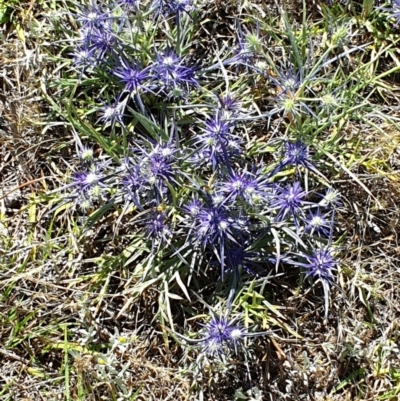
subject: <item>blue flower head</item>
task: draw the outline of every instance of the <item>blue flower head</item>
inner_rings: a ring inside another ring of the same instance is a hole
[[[278,213],[276,218],[279,222],[285,219],[290,215],[292,216],[297,227],[297,218],[298,214],[302,213],[302,206],[307,203],[304,199],[308,192],[302,190],[299,182],[296,182],[292,185],[288,185],[284,188],[279,188],[274,200],[272,204],[272,208],[277,209]]]
[[[157,55],[157,59],[151,66],[152,75],[155,80],[160,92],[162,92],[168,96],[173,97],[178,93],[182,94],[188,92],[191,88],[199,86],[195,77],[195,69],[185,65],[182,58],[178,56],[174,51],[170,50]]]
[[[134,62],[130,63],[121,58],[120,62],[120,66],[114,69],[113,73],[119,80],[124,86],[124,90],[130,94],[134,94],[140,91],[146,91],[146,82],[149,77],[149,68],[142,69],[140,65]]]

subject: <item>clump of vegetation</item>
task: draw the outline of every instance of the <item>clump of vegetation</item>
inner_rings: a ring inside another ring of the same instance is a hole
[[[360,352],[349,337],[340,358],[349,360],[348,366],[320,384],[319,354],[315,356],[303,336],[333,326],[346,305],[341,292],[358,287],[361,301],[372,321],[374,312],[369,302],[373,289],[367,280],[359,284],[360,272],[350,267],[348,251],[352,241],[349,212],[353,202],[343,182],[347,180],[381,209],[382,204],[354,166],[371,172],[387,168],[363,150],[368,143],[361,131],[371,130],[384,136],[387,125],[398,128],[396,119],[384,109],[390,92],[385,79],[393,79],[399,68],[395,52],[398,39],[396,5],[373,8],[368,4],[323,2],[311,20],[306,1],[299,15],[269,10],[249,1],[239,6],[180,0],[128,1],[94,1],[53,5],[46,10],[44,23],[50,27],[46,38],[56,35],[56,42],[47,45],[47,59],[53,63],[53,75],[40,89],[55,118],[61,119],[69,143],[59,140],[64,162],[56,171],[57,178],[28,203],[31,220],[37,204],[47,209],[43,219],[48,228],[34,261],[51,258],[55,248],[64,253],[65,267],[53,274],[72,284],[71,318],[60,317],[47,328],[53,337],[47,340],[45,353],[62,351],[59,363],[67,399],[151,399],[166,399],[169,388],[155,385],[153,380],[176,383],[176,399],[267,399],[260,387],[279,400],[287,395],[300,400],[306,380],[317,397],[334,397],[354,382],[357,394],[368,393],[361,383],[367,377]],[[273,369],[287,369],[284,381],[279,374],[262,376],[262,361],[271,360],[271,343],[278,356]],[[302,344],[302,361],[288,357],[291,342]],[[326,338],[319,340],[329,360],[333,348]],[[297,308],[306,308],[313,319],[295,318]],[[395,368],[388,368],[389,382],[399,387]],[[384,400],[397,392],[379,391]],[[167,366],[174,370],[160,373]],[[32,21],[31,30],[39,29]],[[151,344],[157,344],[158,355]]]

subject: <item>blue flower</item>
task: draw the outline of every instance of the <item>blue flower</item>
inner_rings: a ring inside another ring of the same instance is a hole
[[[152,72],[152,76],[158,86],[160,91],[171,97],[176,97],[177,94],[182,94],[189,91],[193,87],[197,87],[198,85],[195,75],[195,69],[184,65],[182,58],[178,56],[174,51],[169,50],[161,54],[158,54],[155,62],[150,67]]]
[[[297,215],[302,212],[302,206],[307,203],[304,199],[308,192],[302,190],[299,182],[296,182],[292,185],[288,185],[284,188],[277,188],[278,194],[275,195],[275,198],[272,204],[272,208],[278,210],[278,213],[276,217],[277,221],[281,221],[290,215],[292,216],[297,227]]]
[[[238,197],[243,199],[248,203],[252,205],[261,201],[268,201],[271,196],[272,185],[268,183],[268,179],[261,175],[254,175],[244,170],[242,173],[236,173],[232,172],[228,177],[226,181],[219,184],[221,191],[227,195],[227,199],[233,201]]]
[[[145,232],[148,237],[152,239],[153,245],[167,242],[168,238],[172,235],[171,231],[169,227],[166,223],[166,217],[165,213],[159,213],[155,212],[150,214],[144,223],[145,225]]]
[[[280,162],[271,175],[274,175],[274,173],[288,166],[295,166],[300,173],[299,167],[303,167],[319,175],[322,175],[317,169],[313,163],[310,156],[309,147],[303,143],[299,139],[295,142],[286,142],[285,147],[284,159]]]
[[[94,67],[98,64],[98,60],[95,55],[95,52],[93,48],[91,49],[86,45],[81,45],[83,46],[78,46],[72,54],[75,66],[84,70],[85,70],[90,67]]]
[[[144,205],[142,205],[143,200],[142,198],[144,194],[148,189],[147,181],[143,174],[141,167],[142,167],[140,162],[136,164],[132,164],[129,159],[127,159],[124,166],[122,179],[123,191],[129,198],[138,209],[142,210]]]
[[[215,169],[218,164],[225,164],[228,168],[230,165],[231,156],[240,149],[241,139],[237,136],[231,133],[231,129],[234,125],[228,120],[224,119],[221,113],[219,111],[203,123],[202,133],[196,135],[194,142],[194,145],[199,147],[203,154]]]
[[[186,205],[184,205],[182,209],[184,213],[186,213],[193,218],[197,217],[201,212],[203,209],[204,204],[198,199],[196,198],[191,199]]]
[[[202,334],[204,338],[201,344],[202,351],[212,357],[219,356],[225,353],[227,348],[234,350],[237,353],[238,346],[242,346],[242,340],[244,339],[246,331],[239,326],[235,324],[238,318],[229,321],[228,318],[227,313],[222,316],[216,316],[211,311],[211,319],[207,324],[201,325],[205,328]]]
[[[117,54],[119,45],[119,40],[115,34],[111,30],[104,27],[100,29],[95,27],[90,34],[90,40],[91,48],[95,50],[97,59],[102,60],[106,55]]]
[[[123,111],[125,106],[124,102],[121,102],[117,99],[114,104],[110,104],[104,103],[103,106],[98,109],[99,113],[99,121],[105,124],[109,124],[113,126],[117,122],[123,126],[123,118],[124,114]]]
[[[217,205],[219,206],[204,207],[198,214],[195,219],[196,223],[195,230],[195,235],[202,244],[203,246],[210,245],[216,245],[218,244],[223,245],[225,239],[229,238],[234,241],[232,233],[232,222],[230,221],[228,213],[226,209],[223,205]]]
[[[326,236],[324,237],[329,237],[332,227],[333,223],[331,218],[328,218],[330,213],[322,214],[321,212],[319,207],[315,213],[310,211],[306,219],[306,224],[305,231],[310,233],[312,235],[316,234]]]
[[[327,282],[332,280],[334,271],[337,270],[338,262],[333,258],[331,250],[327,247],[325,248],[318,248],[312,249],[311,254],[306,254],[304,253],[300,255],[307,261],[303,262],[296,262],[297,265],[306,269],[307,276],[311,276],[315,278],[319,278]]]
[[[147,89],[145,83],[149,76],[149,68],[142,69],[140,65],[133,62],[129,64],[128,62],[121,58],[120,62],[120,66],[113,71],[113,75],[117,77],[124,86],[124,91],[126,91],[130,94],[136,94],[139,90],[146,91]]]
[[[81,23],[82,28],[90,30],[94,28],[103,29],[104,27],[104,23],[111,18],[109,11],[104,11],[98,6],[94,0],[90,0],[88,6],[83,8],[80,14],[76,15],[76,20]]]
[[[311,253],[302,253],[297,255],[304,261],[290,262],[305,269],[307,277],[311,277],[315,279],[319,279],[323,285],[325,302],[325,316],[327,318],[329,302],[329,286],[334,277],[334,271],[337,270],[338,263],[332,255],[332,250],[328,246],[321,248],[315,248],[311,249]]]
[[[287,68],[277,69],[275,76],[270,75],[270,79],[273,84],[277,87],[278,97],[289,92],[294,95],[301,86],[302,84],[301,73],[300,69],[295,75],[291,66]]]
[[[194,0],[154,0],[151,6],[151,9],[155,10],[155,14],[156,16],[160,14],[164,17],[167,17],[173,14],[175,14],[178,18],[180,13],[185,12],[187,13],[193,10],[194,8],[192,4]]]

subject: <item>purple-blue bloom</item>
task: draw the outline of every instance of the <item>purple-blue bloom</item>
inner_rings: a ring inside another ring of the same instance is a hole
[[[133,62],[129,63],[122,58],[120,62],[120,67],[116,68],[112,73],[119,79],[121,83],[125,85],[123,89],[131,94],[136,94],[139,90],[146,91],[146,85],[144,85],[146,81],[149,77],[149,68],[142,69],[140,65]]]
[[[308,192],[302,190],[299,182],[296,182],[292,185],[288,185],[284,188],[279,188],[271,207],[278,210],[278,213],[276,217],[277,221],[281,221],[285,219],[288,215],[292,215],[293,218],[297,226],[297,215],[302,212],[301,207],[307,203],[304,199]]]
[[[203,326],[204,330],[202,334],[204,337],[199,346],[203,349],[203,352],[212,357],[223,355],[226,351],[226,348],[234,350],[237,354],[238,346],[242,346],[243,337],[249,336],[245,329],[236,324],[238,317],[229,321],[227,312],[222,316],[216,316],[211,311],[211,320],[205,324],[200,324]]]
[[[188,13],[194,8],[192,4],[194,2],[191,0],[154,0],[151,6],[151,9],[155,10],[155,14],[156,16],[160,14],[164,17],[167,17],[174,14],[179,17],[179,13],[184,12]]]
[[[168,96],[172,97],[177,93],[182,93],[190,90],[190,88],[198,86],[197,80],[196,80],[194,75],[195,71],[194,68],[185,66],[181,57],[177,56],[172,50],[169,50],[164,53],[158,54],[155,62],[150,66],[152,73],[153,79],[155,79],[160,91],[164,92]]]
[[[157,152],[149,155],[147,164],[149,176],[148,177],[150,183],[155,184],[160,181],[172,182],[175,174],[174,169],[174,159],[169,153],[168,156],[161,154]]]
[[[333,272],[337,269],[338,263],[333,257],[331,251],[328,247],[323,248],[318,248],[312,249],[311,254],[306,254],[304,253],[299,256],[303,257],[307,261],[303,262],[296,262],[296,265],[305,268],[307,272],[307,276],[311,276],[315,278],[319,278],[326,282],[330,282],[333,278]]]
[[[278,97],[289,92],[293,94],[300,88],[302,83],[301,76],[301,71],[298,71],[294,76],[293,71],[291,66],[285,70],[277,70],[277,77],[270,76],[272,83],[277,87],[279,92]]]
[[[90,35],[90,44],[91,48],[95,50],[97,58],[101,60],[107,55],[113,54],[117,54],[117,52],[119,45],[119,40],[111,30],[104,27],[102,28],[94,28]]]
[[[73,175],[73,179],[72,184],[79,192],[86,192],[94,186],[99,185],[104,177],[104,175],[97,165],[93,164],[89,170],[85,171],[78,171]]]
[[[182,210],[193,218],[197,217],[203,209],[204,205],[199,199],[195,198],[192,198],[187,204],[183,206]]]
[[[172,235],[169,227],[166,223],[166,217],[165,213],[151,213],[149,217],[145,220],[145,231],[147,236],[152,239],[154,245],[155,242],[162,243],[166,242],[168,238]]]
[[[312,161],[310,156],[309,147],[303,143],[299,139],[295,142],[286,142],[285,147],[285,152],[283,160],[279,164],[275,170],[275,172],[279,170],[288,166],[295,166],[299,172],[299,167],[303,167],[315,173],[320,175],[320,173],[315,166]]]
[[[83,46],[78,46],[72,54],[74,61],[74,65],[79,68],[85,69],[90,67],[94,67],[97,65],[98,61],[94,53],[94,48],[90,49],[87,45],[81,45]]]
[[[128,159],[125,164],[124,173],[122,180],[123,190],[138,209],[143,209],[142,200],[142,194],[148,189],[147,182],[141,170],[141,165],[140,163],[132,165]]]
[[[108,11],[104,11],[98,6],[96,1],[91,0],[88,6],[82,9],[82,13],[78,14],[76,20],[81,23],[81,27],[84,29],[88,29],[90,30],[94,28],[103,29],[104,27],[104,23],[110,19],[111,17]]]
[[[329,213],[322,214],[319,207],[316,212],[309,211],[308,215],[306,219],[306,224],[305,231],[310,233],[312,235],[316,234],[324,236],[329,237],[332,226],[332,221],[329,217]]]
[[[228,239],[234,240],[231,231],[233,227],[226,209],[223,205],[217,205],[219,206],[204,207],[198,214],[195,219],[196,223],[195,232],[196,237],[200,240],[203,245],[214,244],[214,245],[223,243],[225,239],[230,238]]]
[[[105,124],[109,124],[113,125],[118,122],[119,124],[123,125],[123,118],[124,114],[123,112],[125,104],[117,100],[112,104],[108,104],[104,103],[102,107],[99,108],[99,120]]]
[[[241,142],[239,137],[231,133],[231,128],[233,127],[233,123],[223,118],[219,111],[205,122],[201,133],[196,135],[194,142],[194,145],[199,147],[203,154],[205,156],[215,169],[217,165],[221,163],[229,166],[231,157],[233,154],[239,151]]]
[[[266,177],[254,175],[244,170],[242,173],[236,173],[232,172],[225,181],[219,184],[221,191],[227,195],[227,199],[234,201],[238,197],[243,199],[248,203],[252,205],[260,201],[267,200],[271,197],[271,184],[268,183]]]

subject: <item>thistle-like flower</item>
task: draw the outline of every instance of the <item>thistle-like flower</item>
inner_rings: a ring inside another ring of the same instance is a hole
[[[334,271],[337,270],[338,263],[332,255],[332,251],[328,246],[323,248],[317,248],[311,249],[311,254],[302,253],[298,256],[305,261],[303,262],[294,262],[294,264],[305,269],[307,277],[311,277],[320,280],[323,286],[325,297],[325,316],[327,318],[329,302],[329,286],[334,277]]]
[[[225,240],[228,238],[234,241],[232,230],[233,227],[226,209],[223,205],[217,205],[219,206],[204,207],[198,214],[195,219],[196,223],[195,230],[195,235],[203,246],[210,245],[223,245]]]
[[[81,23],[81,28],[90,30],[94,28],[100,29],[104,28],[104,23],[111,18],[109,11],[105,11],[99,6],[97,4],[95,0],[90,0],[87,7],[82,8],[81,13],[76,16],[76,20]]]
[[[153,245],[167,242],[171,235],[170,227],[166,223],[166,217],[165,213],[157,213],[155,212],[150,214],[146,220],[144,224],[145,224],[145,232],[148,237],[152,239]]]
[[[182,58],[177,56],[172,50],[169,50],[164,53],[158,54],[155,62],[150,66],[153,79],[155,80],[160,92],[164,93],[168,96],[172,96],[177,93],[189,92],[190,88],[198,86],[197,80],[195,78],[195,69],[184,65]]]
[[[228,312],[221,316],[216,316],[211,311],[211,318],[209,322],[203,325],[204,329],[202,334],[204,338],[200,345],[203,352],[212,357],[220,356],[227,352],[227,349],[234,350],[237,354],[239,346],[242,346],[242,342],[246,334],[247,334],[245,330],[236,324],[238,317],[230,321],[228,319]]]
[[[292,216],[297,227],[297,217],[302,211],[302,206],[307,203],[304,199],[308,192],[302,190],[299,182],[295,182],[292,186],[288,185],[284,188],[278,188],[278,194],[275,195],[275,198],[272,204],[272,208],[279,210],[276,217],[277,221],[281,221],[290,215]]]
[[[230,132],[233,125],[231,122],[223,118],[221,113],[218,112],[204,122],[204,126],[201,133],[196,135],[194,142],[194,145],[199,147],[201,151],[205,151],[204,156],[208,157],[208,161],[212,164],[214,170],[218,164],[222,163],[228,166],[230,165],[230,156],[231,151],[235,152],[237,147],[240,147],[240,138]]]
[[[144,92],[148,89],[145,84],[149,76],[149,68],[142,69],[140,65],[136,63],[129,63],[122,58],[120,61],[120,67],[116,68],[113,73],[120,81],[124,86],[124,90],[130,94],[135,94],[140,91]]]
[[[195,218],[200,214],[203,209],[204,205],[199,199],[195,198],[191,200],[185,205],[182,207],[183,212],[187,214],[193,218]]]
[[[126,160],[124,171],[122,178],[123,192],[134,205],[140,210],[142,210],[144,205],[142,205],[142,198],[144,194],[148,189],[147,181],[143,175],[141,168],[141,163],[133,164],[128,160]]]
[[[97,59],[101,60],[107,55],[118,54],[119,42],[118,38],[112,31],[110,25],[109,27],[97,28],[93,28],[90,34],[90,47],[95,51]]]
[[[310,233],[312,235],[316,234],[324,236],[329,237],[333,222],[331,218],[329,218],[329,213],[323,214],[321,212],[319,207],[314,214],[311,210],[306,219],[306,224],[305,231]]]
[[[112,127],[116,123],[123,125],[123,118],[124,114],[123,111],[125,106],[124,102],[120,102],[118,99],[112,104],[103,103],[103,106],[98,109],[99,121],[105,124],[110,124]]]
[[[332,251],[327,247],[325,248],[316,248],[311,250],[311,254],[306,254],[304,253],[300,255],[305,259],[305,262],[297,262],[296,264],[301,267],[305,268],[307,276],[311,276],[315,278],[319,278],[329,283],[332,280],[334,271],[337,269],[338,263],[332,256]]]
[[[278,97],[289,92],[294,95],[301,86],[302,85],[301,72],[302,71],[298,71],[295,75],[291,66],[287,67],[289,68],[283,69],[277,69],[276,72],[277,72],[276,76],[270,75],[270,79],[273,84],[277,87]]]
[[[175,13],[178,19],[180,13],[184,12],[187,13],[193,10],[194,8],[193,4],[193,0],[154,0],[151,6],[151,9],[155,10],[155,14],[156,16],[160,14],[164,17],[167,17]]]
[[[75,67],[84,69],[85,70],[90,67],[94,67],[98,64],[98,60],[95,56],[94,49],[90,49],[87,45],[81,45],[83,46],[78,46],[72,54],[72,55],[74,62]]]
[[[295,166],[299,172],[301,166],[319,175],[322,175],[317,169],[312,161],[310,154],[309,147],[303,143],[299,139],[295,142],[286,142],[285,147],[285,151],[283,160],[279,164],[275,171],[280,170],[288,166]]]
[[[261,201],[266,200],[271,197],[271,185],[268,183],[266,178],[260,175],[256,176],[246,171],[239,173],[232,172],[227,179],[227,181],[219,184],[220,190],[227,195],[227,200],[233,201],[237,198],[240,198],[252,205]]]

